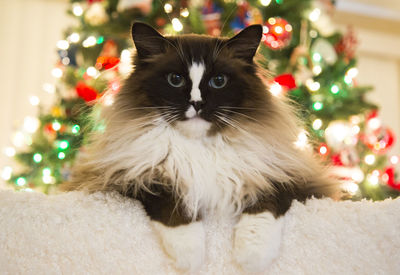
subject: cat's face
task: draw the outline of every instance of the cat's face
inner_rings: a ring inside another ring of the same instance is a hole
[[[147,107],[156,108],[164,118],[172,125],[182,128],[190,128],[190,131],[207,131],[213,128],[217,131],[246,117],[255,115],[257,109],[265,103],[266,90],[256,73],[256,67],[253,62],[253,57],[256,51],[262,35],[262,28],[258,25],[249,27],[234,37],[230,39],[196,35],[187,35],[171,37],[164,37],[149,26],[141,23],[135,23],[132,28],[132,34],[137,50],[137,54],[135,58],[135,70],[128,81],[124,93],[130,94],[133,107]]]

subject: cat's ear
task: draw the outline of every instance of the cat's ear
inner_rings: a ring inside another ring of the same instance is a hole
[[[229,39],[226,43],[228,48],[232,50],[236,56],[245,60],[248,62],[252,62],[252,60],[256,52],[262,37],[263,29],[261,25],[251,25],[243,30],[233,37]]]
[[[149,25],[139,22],[135,22],[132,26],[131,30],[132,38],[136,47],[139,58],[146,58],[150,56],[162,53],[164,51],[166,43],[167,43],[166,38],[163,37],[159,32]]]

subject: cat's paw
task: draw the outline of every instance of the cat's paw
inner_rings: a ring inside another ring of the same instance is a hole
[[[199,269],[204,261],[205,253],[205,234],[202,222],[196,222],[175,227],[168,227],[158,222],[154,222],[154,226],[160,235],[164,249],[167,253],[175,262],[175,266],[179,269],[191,272],[196,271]]]
[[[274,259],[278,257],[281,242],[282,226],[282,219],[275,219],[272,214],[268,212],[256,214],[243,214],[239,221],[235,227],[234,244],[234,249],[233,251],[235,259],[245,271],[255,273],[265,271]]]

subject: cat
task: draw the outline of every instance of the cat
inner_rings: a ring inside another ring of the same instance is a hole
[[[68,190],[105,191],[117,191],[140,201],[159,233],[166,252],[175,260],[176,267],[183,270],[195,271],[200,268],[205,256],[205,239],[202,219],[211,213],[216,216],[236,218],[233,254],[236,261],[244,270],[253,272],[264,271],[279,253],[282,224],[281,216],[288,210],[293,200],[305,201],[309,197],[332,197],[338,190],[335,181],[309,148],[298,149],[295,144],[302,127],[291,106],[284,100],[271,95],[261,79],[258,66],[254,60],[263,32],[261,25],[251,25],[231,38],[219,38],[194,34],[174,36],[163,36],[147,24],[137,22],[132,25],[131,31],[136,50],[134,58],[134,68],[109,110],[104,110],[105,131],[97,135],[75,166],[71,182],[64,187]]]

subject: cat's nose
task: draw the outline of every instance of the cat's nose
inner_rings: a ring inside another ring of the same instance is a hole
[[[204,105],[204,102],[202,101],[192,101],[190,102],[192,106],[193,106],[197,113]]]

